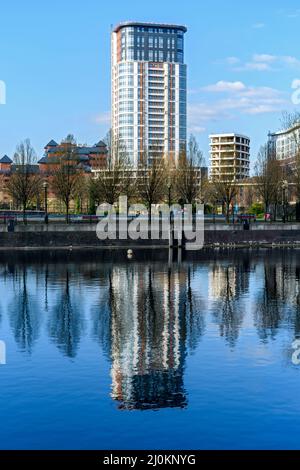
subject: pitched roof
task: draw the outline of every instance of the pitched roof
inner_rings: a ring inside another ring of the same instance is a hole
[[[56,147],[59,145],[53,140],[51,140],[46,146],[45,148],[50,147]]]
[[[4,155],[2,159],[1,158],[0,163],[4,163],[11,164],[12,162],[12,160],[6,155]]]
[[[101,139],[99,142],[94,145],[94,147],[107,147],[107,146]]]
[[[41,158],[38,162],[38,164],[43,164],[47,163],[47,159],[48,158],[45,157]]]

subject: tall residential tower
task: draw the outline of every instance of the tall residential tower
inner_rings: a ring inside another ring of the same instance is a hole
[[[186,149],[186,121],[187,69],[184,63],[184,35],[187,30],[185,26],[132,22],[120,23],[113,29],[112,36],[112,127],[113,149],[119,148],[124,149],[134,165],[144,162],[151,163],[155,157],[163,155],[167,159],[176,163],[181,150]]]

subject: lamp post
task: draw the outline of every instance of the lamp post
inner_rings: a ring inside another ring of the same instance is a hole
[[[168,196],[169,214],[169,246],[172,247],[173,245],[173,233],[172,220],[171,203],[172,203],[171,196],[171,181],[169,177],[168,184]]]
[[[234,226],[235,220],[235,205],[233,201],[232,206],[232,222]]]
[[[282,197],[283,215],[283,223],[286,223],[286,213],[287,195],[287,191],[289,186],[288,181],[283,181],[282,186]]]
[[[171,193],[172,185],[170,177],[169,176],[168,182],[168,186],[167,184],[168,190],[168,197],[169,213],[169,220],[170,226],[171,228],[172,218],[172,214],[170,208],[171,210],[172,201],[172,197]]]
[[[44,202],[45,218],[44,220],[46,225],[48,225],[49,220],[48,213],[48,183],[46,180],[43,185],[44,191]]]
[[[168,202],[170,208],[171,206],[171,182],[172,181],[168,180]]]

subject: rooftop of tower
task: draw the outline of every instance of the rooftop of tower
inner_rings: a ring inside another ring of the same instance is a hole
[[[114,27],[113,32],[117,32],[121,29],[125,27],[131,26],[138,27],[147,27],[164,28],[168,28],[177,29],[183,31],[184,33],[187,32],[187,27],[183,25],[171,24],[157,23],[145,22],[125,21],[127,22],[122,22],[118,24]]]

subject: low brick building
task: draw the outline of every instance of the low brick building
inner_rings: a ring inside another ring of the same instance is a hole
[[[52,140],[44,147],[44,156],[33,165],[29,165],[29,173],[41,175],[44,180],[48,182],[49,209],[53,211],[58,211],[63,210],[51,190],[51,177],[65,154],[71,150],[72,159],[74,159],[73,163],[82,174],[87,177],[94,171],[107,169],[109,156],[106,144],[102,141],[100,141],[92,147],[65,142],[59,144]],[[13,173],[17,171],[18,167],[6,154],[0,160],[0,209],[11,209],[13,206],[13,202],[6,189],[9,179]]]

